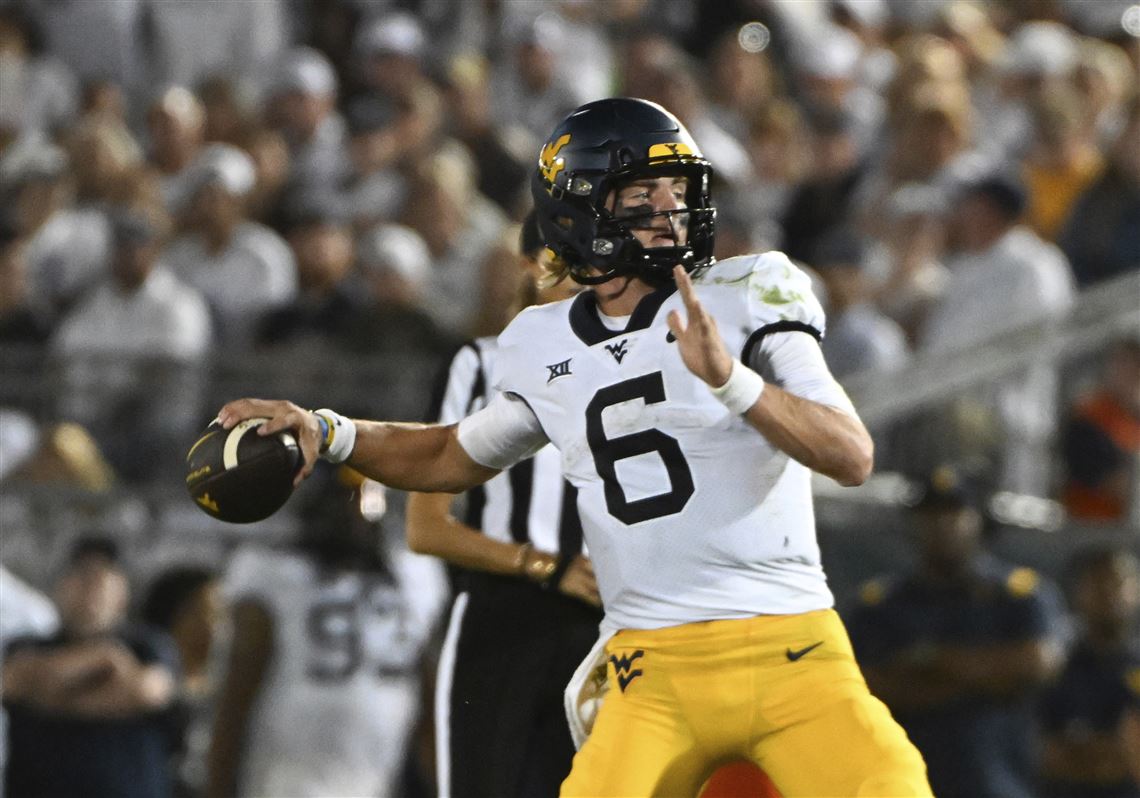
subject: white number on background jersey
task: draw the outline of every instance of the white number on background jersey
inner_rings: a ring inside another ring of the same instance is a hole
[[[391,588],[362,586],[360,595],[352,599],[319,600],[310,606],[307,617],[307,632],[311,645],[305,673],[314,681],[335,682],[349,679],[362,669],[367,669],[377,677],[406,674],[415,662],[416,646],[407,628],[407,620],[400,604],[398,592]]]

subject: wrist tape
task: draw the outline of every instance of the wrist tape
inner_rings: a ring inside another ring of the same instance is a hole
[[[754,405],[762,393],[765,384],[763,379],[754,371],[746,366],[738,359],[734,358],[729,377],[725,384],[719,387],[710,389],[714,397],[724,404],[734,414],[739,415],[744,413]]]
[[[348,459],[352,453],[355,444],[356,432],[355,423],[350,419],[341,415],[330,409],[324,408],[312,412],[317,416],[323,436],[320,447],[321,458],[333,463],[341,463]]]

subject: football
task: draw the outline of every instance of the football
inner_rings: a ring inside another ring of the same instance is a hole
[[[302,463],[302,455],[295,437],[288,430],[267,436],[259,435],[255,429],[269,419],[255,418],[242,421],[227,432],[216,421],[207,428],[189,450],[186,459],[186,486],[196,505],[211,516],[229,523],[249,523],[265,519],[278,510],[293,493],[293,480]]]

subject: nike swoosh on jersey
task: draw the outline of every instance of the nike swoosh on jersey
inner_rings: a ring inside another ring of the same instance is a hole
[[[820,641],[801,649],[794,651],[789,648],[786,652],[787,659],[792,662],[797,661],[810,652],[822,645],[824,641]]]

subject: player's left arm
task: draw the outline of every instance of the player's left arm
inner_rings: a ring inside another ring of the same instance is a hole
[[[809,375],[816,374],[832,385],[837,400],[834,406],[807,398],[770,382],[765,382],[757,400],[744,411],[745,418],[775,446],[802,464],[831,478],[845,486],[855,486],[865,481],[873,469],[873,441],[842,390],[830,375],[814,341],[815,356],[801,346],[788,353],[789,362],[800,361],[796,371]],[[678,266],[673,272],[686,310],[686,320],[675,310],[669,314],[668,323],[678,342],[683,360],[691,371],[715,390],[726,387],[735,369],[748,368],[732,358],[717,328],[715,320],[701,305],[688,274]],[[783,370],[775,363],[777,376]]]

